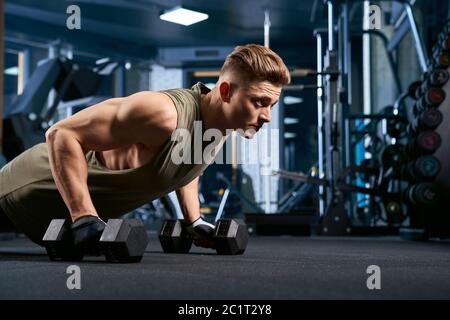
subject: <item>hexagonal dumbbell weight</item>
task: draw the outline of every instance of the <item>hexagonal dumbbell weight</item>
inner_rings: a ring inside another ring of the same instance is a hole
[[[216,223],[213,241],[217,254],[224,255],[234,255],[243,254],[247,245],[249,236],[248,231],[244,223],[241,223],[236,220],[228,219],[221,219]],[[166,220],[162,226],[159,235],[160,242],[163,250],[166,253],[188,253],[195,238],[187,233],[185,224],[183,220]]]
[[[149,240],[142,221],[135,219],[109,219],[97,245],[91,252],[87,253],[76,248],[73,243],[70,227],[70,221],[65,219],[52,219],[43,238],[43,242],[50,259],[54,261],[73,261],[82,260],[84,255],[92,254],[97,255],[104,255],[108,262],[119,262],[124,263],[141,261]]]

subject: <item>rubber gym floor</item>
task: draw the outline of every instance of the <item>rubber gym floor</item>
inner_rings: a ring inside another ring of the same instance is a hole
[[[371,238],[298,237],[286,236],[271,237],[251,236],[245,255],[233,256],[218,256],[211,250],[194,247],[189,254],[163,254],[156,234],[150,234],[150,242],[142,262],[134,264],[108,264],[100,257],[90,257],[78,263],[81,273],[81,290],[69,290],[66,283],[68,278],[67,267],[73,263],[49,261],[44,249],[23,238],[0,241],[0,299],[215,299],[402,299],[450,299],[450,242],[412,242],[393,237]],[[367,283],[372,274],[366,269],[373,264],[380,267],[380,289],[368,290]]]

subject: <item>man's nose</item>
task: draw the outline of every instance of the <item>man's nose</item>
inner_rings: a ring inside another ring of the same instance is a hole
[[[270,107],[268,108],[264,108],[261,110],[260,117],[261,121],[266,122],[270,122],[271,120],[271,109]]]

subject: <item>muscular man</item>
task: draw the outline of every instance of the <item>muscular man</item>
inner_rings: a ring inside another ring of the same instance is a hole
[[[227,58],[221,70],[218,82],[212,91],[199,82],[190,89],[175,89],[158,92],[145,91],[121,98],[113,98],[89,107],[53,125],[46,133],[46,142],[36,145],[15,158],[0,171],[0,206],[19,230],[39,245],[51,219],[71,217],[74,240],[77,244],[87,243],[98,236],[105,226],[101,219],[116,218],[175,189],[185,218],[192,232],[207,237],[213,227],[200,218],[198,194],[198,178],[208,165],[205,161],[175,164],[172,155],[182,144],[194,151],[194,139],[172,139],[178,128],[193,133],[195,121],[202,121],[203,131],[215,127],[225,136],[217,144],[216,149],[222,147],[227,129],[240,129],[245,131],[248,138],[265,123],[271,121],[271,109],[278,100],[283,85],[290,82],[289,72],[281,58],[271,50],[259,45],[238,46]]]

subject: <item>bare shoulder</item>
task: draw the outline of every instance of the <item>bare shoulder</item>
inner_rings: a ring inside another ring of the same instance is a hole
[[[142,91],[126,97],[123,103],[125,112],[131,111],[137,115],[150,116],[148,120],[172,120],[177,118],[177,112],[173,101],[165,94],[158,92],[146,91]]]
[[[118,115],[119,120],[125,118],[131,120],[141,127],[142,131],[156,138],[158,137],[163,140],[170,136],[177,126],[178,113],[172,100],[166,95],[160,92],[142,91],[123,98],[125,99],[122,103],[122,107]]]

